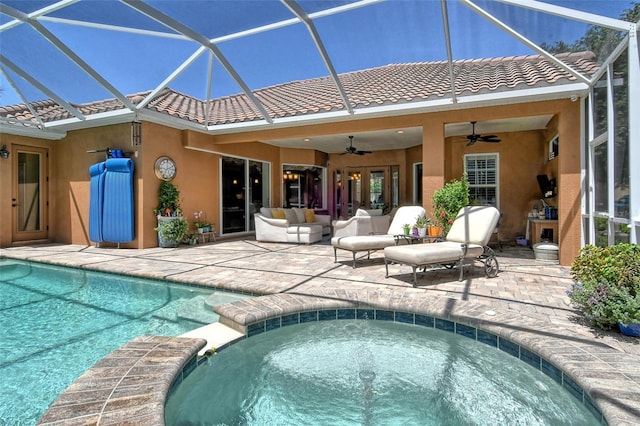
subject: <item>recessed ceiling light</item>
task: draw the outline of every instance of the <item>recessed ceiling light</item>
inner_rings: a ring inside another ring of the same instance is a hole
[[[310,142],[310,139],[308,138],[304,138],[303,141],[306,142]]]
[[[396,133],[399,134],[403,134],[404,132],[404,130],[397,130]]]

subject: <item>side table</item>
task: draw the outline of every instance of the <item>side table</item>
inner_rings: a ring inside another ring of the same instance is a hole
[[[204,243],[209,242],[216,241],[215,233],[213,232],[206,232],[202,233],[199,233],[195,234],[196,238],[199,243]]]

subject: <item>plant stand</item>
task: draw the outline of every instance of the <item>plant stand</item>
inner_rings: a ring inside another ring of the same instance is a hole
[[[213,232],[205,232],[196,234],[196,238],[198,242],[198,243],[215,242],[216,240],[215,232],[211,231]]]

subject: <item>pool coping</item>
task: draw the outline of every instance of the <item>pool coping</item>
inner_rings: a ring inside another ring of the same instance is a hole
[[[164,405],[171,386],[181,374],[188,374],[191,368],[195,368],[195,356],[200,348],[204,347],[206,340],[197,339],[151,336],[139,336],[109,354],[82,375],[57,398],[39,420],[37,425],[82,425],[99,424],[140,425],[164,425]]]
[[[497,337],[496,348],[517,357],[532,366],[531,358],[539,357],[540,367],[536,367],[556,381],[578,398],[577,392],[583,392],[583,402],[594,415],[602,413],[601,422],[612,426],[640,424],[640,413],[630,408],[640,395],[640,389],[634,381],[605,359],[613,356],[619,364],[621,354],[604,344],[570,337],[565,334],[552,335],[546,327],[544,332],[537,329],[533,320],[525,328],[522,315],[498,311],[487,311],[486,306],[466,303],[463,307],[451,306],[449,299],[436,297],[416,303],[402,298],[387,299],[376,296],[377,302],[358,300],[357,294],[351,294],[353,301],[330,299],[316,295],[275,294],[219,306],[215,309],[222,324],[242,333],[247,337],[291,324],[342,318],[338,312],[354,311],[353,315],[347,314],[346,318],[395,321],[429,326],[469,337],[470,328],[485,334],[482,339],[492,335]],[[164,405],[169,394],[203,359],[196,354],[207,345],[205,339],[172,338],[148,336],[135,339],[109,355],[89,370],[58,398],[40,420],[39,425],[100,423],[151,425],[164,424]],[[103,375],[108,374],[106,381],[114,385],[99,390]],[[335,318],[327,318],[326,313],[335,311]],[[589,362],[588,371],[579,367]],[[432,325],[424,324],[424,319],[433,321]],[[125,374],[117,375],[123,368],[127,370]],[[558,332],[567,332],[559,327]]]
[[[640,372],[637,357],[617,351],[606,344],[567,335],[566,328],[558,327],[555,333],[548,327],[538,327],[536,318],[528,318],[521,314],[499,310],[490,310],[484,305],[467,302],[458,306],[448,298],[438,297],[417,300],[413,298],[389,297],[381,293],[354,292],[349,294],[349,301],[316,295],[278,294],[260,297],[260,307],[253,306],[259,301],[243,301],[217,307],[216,311],[224,324],[244,330],[247,336],[277,328],[279,319],[281,326],[296,323],[295,316],[298,315],[298,322],[321,321],[320,312],[350,309],[363,310],[371,318],[387,320],[395,320],[397,313],[423,316],[472,327],[518,345],[518,357],[522,359],[520,348],[539,357],[562,372],[571,382],[575,383],[594,404],[603,417],[602,422],[611,425],[640,425],[640,411],[636,408],[640,395],[640,386],[634,379]],[[627,361],[630,369],[628,376],[622,369]],[[377,318],[376,311],[381,311],[386,318]],[[453,329],[444,331],[456,331],[455,324]]]
[[[245,331],[249,325],[298,312],[347,307],[359,307],[428,315],[475,327],[505,338],[532,352],[538,354],[561,369],[589,395],[611,425],[640,425],[640,358],[635,348],[624,349],[617,344],[623,341],[585,332],[585,327],[578,325],[572,328],[563,315],[539,314],[534,309],[524,310],[477,301],[448,297],[446,290],[439,294],[439,287],[434,291],[417,296],[416,289],[406,288],[394,281],[391,285],[374,280],[372,286],[360,285],[360,280],[367,282],[366,267],[358,268],[357,277],[353,277],[351,268],[344,268],[344,274],[350,278],[334,284],[335,276],[317,279],[305,287],[288,282],[278,287],[246,274],[240,276],[250,279],[247,284],[203,277],[174,274],[178,270],[170,267],[156,271],[156,262],[142,269],[137,261],[135,273],[130,264],[109,263],[102,251],[73,246],[62,246],[65,251],[53,255],[50,247],[7,252],[7,258],[55,264],[132,276],[166,280],[178,283],[227,290],[252,290],[268,288],[273,294],[216,308],[223,322],[235,329]],[[551,284],[549,297],[556,295],[552,280],[563,280],[563,272],[544,274],[535,269],[530,278],[520,273],[525,286],[533,280],[536,284]],[[160,252],[152,250],[146,255],[128,252],[108,258],[141,258],[144,266],[152,256],[164,255],[189,254],[192,250],[164,251]],[[521,270],[515,265],[516,274],[510,275],[509,267],[503,272],[506,287],[518,286],[513,280]],[[58,258],[81,253],[86,254],[90,260],[62,262]],[[280,245],[267,245],[268,251],[273,250],[275,260],[280,261],[284,256]],[[495,288],[494,281],[479,280],[483,288]],[[195,269],[213,261],[207,258],[193,263]],[[201,343],[193,347],[192,343],[186,344],[194,354],[202,348]],[[626,339],[625,344],[638,345],[640,339]],[[60,417],[60,421],[52,424],[77,424]],[[194,252],[208,251],[218,246],[210,246]],[[181,368],[173,368],[174,378],[181,372]],[[157,419],[163,416],[163,409],[159,408]],[[526,262],[523,270],[533,271]],[[225,250],[206,255],[214,257]],[[378,270],[373,266],[372,273],[377,276]],[[548,309],[547,304],[538,305],[544,310]],[[68,412],[68,419],[73,419],[73,412]],[[550,306],[553,310],[565,308]],[[134,424],[143,424],[137,418]],[[324,247],[312,247],[317,251]],[[152,421],[145,424],[159,424]]]

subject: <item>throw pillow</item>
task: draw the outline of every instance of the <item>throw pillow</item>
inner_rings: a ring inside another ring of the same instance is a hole
[[[289,223],[290,224],[296,224],[300,223],[296,214],[292,209],[284,209],[285,215],[285,217]]]
[[[305,210],[304,208],[294,207],[292,209],[296,214],[297,218],[297,222],[295,223],[305,223]]]
[[[266,217],[268,218],[272,218],[271,210],[273,209],[266,207],[261,207],[260,210],[261,214]]]
[[[314,223],[315,221],[315,214],[314,210],[308,209],[306,209],[304,213],[305,215],[305,219],[306,223]]]
[[[285,213],[284,210],[280,210],[272,209],[271,212],[272,218],[277,219],[286,219]]]

